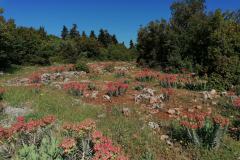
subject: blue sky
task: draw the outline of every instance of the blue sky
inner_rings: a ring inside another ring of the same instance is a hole
[[[48,34],[52,34],[60,37],[63,26],[65,24],[69,31],[75,22],[78,26],[77,30],[81,33],[84,30],[88,36],[91,30],[94,30],[97,37],[100,29],[107,30],[111,35],[115,34],[120,44],[123,40],[127,48],[131,38],[135,44],[137,39],[137,33],[141,23],[144,28],[150,21],[161,20],[161,18],[168,20],[171,16],[170,6],[175,0],[0,0],[0,7],[5,9],[3,16],[7,19],[11,18],[15,20],[15,24],[18,26],[31,27],[31,26],[37,29],[41,26],[44,26]],[[235,11],[240,8],[240,0],[206,0],[207,11],[211,11],[220,8],[225,12],[228,7],[231,11]]]

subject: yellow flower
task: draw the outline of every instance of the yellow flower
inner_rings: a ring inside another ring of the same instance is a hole
[[[43,93],[40,94],[43,95]]]
[[[166,150],[169,150],[167,147]]]
[[[179,103],[181,103],[180,101]]]
[[[81,106],[81,103],[80,104]]]
[[[184,141],[180,140],[180,144],[181,143]]]
[[[232,118],[235,116],[230,116]]]
[[[213,99],[212,97],[211,99]]]
[[[103,105],[105,105],[104,102]]]
[[[10,86],[11,86],[11,85],[10,84]]]
[[[1,86],[4,87],[4,85]]]

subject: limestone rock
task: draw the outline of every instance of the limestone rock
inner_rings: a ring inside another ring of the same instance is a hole
[[[175,114],[175,110],[174,109],[170,109],[166,112],[170,114]]]

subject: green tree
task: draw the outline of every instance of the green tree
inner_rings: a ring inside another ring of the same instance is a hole
[[[113,36],[111,38],[111,42],[114,44],[118,44],[118,41],[115,34],[113,34]]]
[[[82,37],[87,37],[86,33],[84,32],[86,31],[82,31]]]
[[[129,45],[130,45],[129,49],[135,49],[135,47],[131,38]]]
[[[66,26],[64,24],[63,29],[61,32],[61,36],[64,41],[68,35],[69,37],[69,32]]]
[[[95,39],[97,39],[96,34],[95,36],[94,29],[93,31],[92,29],[89,37]]]
[[[105,37],[106,45],[106,49],[108,45],[112,43],[111,39],[111,35],[109,34],[107,30],[104,31]]]
[[[77,24],[73,24],[73,27],[70,31],[69,35],[71,39],[72,39],[77,36],[80,36],[79,31],[77,31]]]
[[[105,37],[105,33],[103,29],[102,28],[98,31],[100,32],[98,36],[98,41],[100,41],[103,45],[105,49],[107,46],[107,42]]]

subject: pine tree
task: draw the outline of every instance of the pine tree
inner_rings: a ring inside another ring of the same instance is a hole
[[[69,32],[66,26],[64,24],[63,29],[61,32],[62,32],[61,35],[61,36],[64,41],[67,36],[68,36]]]
[[[71,29],[69,34],[72,40],[75,36],[80,36],[79,31],[76,30],[77,26],[77,24],[73,24],[73,28]]]
[[[135,47],[132,41],[132,38],[130,41],[130,45],[129,49],[135,49]]]
[[[100,41],[104,46],[105,49],[107,45],[105,37],[105,33],[102,28],[98,31],[100,32],[98,36],[98,41]]]
[[[97,39],[96,34],[95,36],[94,30],[91,30],[90,37],[90,38]]]
[[[112,43],[116,45],[117,43],[118,45],[118,40],[116,39],[116,35],[114,33],[113,36],[111,38]]]
[[[87,37],[86,33],[84,32],[86,31],[82,31],[82,37]]]
[[[107,44],[106,49],[108,45],[112,43],[111,39],[111,35],[109,34],[107,30],[105,30],[105,32],[104,30],[105,36],[106,46]]]

